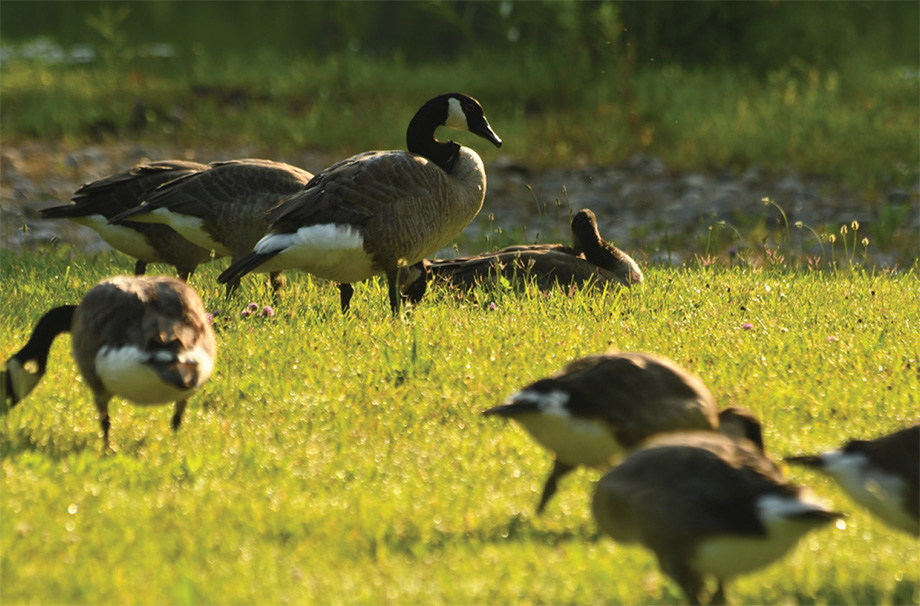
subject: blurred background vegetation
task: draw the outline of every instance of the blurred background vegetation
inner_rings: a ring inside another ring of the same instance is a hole
[[[342,154],[373,148],[403,147],[405,123],[420,103],[437,92],[460,89],[480,99],[497,131],[509,144],[500,152],[537,167],[614,163],[641,151],[655,154],[677,169],[717,167],[741,170],[753,164],[829,174],[870,190],[877,182],[913,184],[919,172],[920,2],[795,2],[780,0],[749,2],[468,1],[360,2],[41,2],[3,0],[1,25],[2,55],[0,122],[4,141],[45,138],[77,142],[112,139],[134,139],[183,145],[255,143],[276,154],[307,147]]]

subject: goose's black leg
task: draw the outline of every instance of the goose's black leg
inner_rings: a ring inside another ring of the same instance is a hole
[[[340,297],[341,309],[343,314],[349,310],[350,302],[354,292],[354,288],[350,284],[343,283],[338,285],[340,292]]]
[[[136,276],[145,275],[146,270],[147,266],[147,263],[141,260],[137,260],[134,271]]]
[[[240,278],[234,278],[226,283],[226,298],[230,298],[234,293],[240,285]]]
[[[557,484],[559,480],[574,469],[574,466],[569,465],[556,459],[551,473],[547,479],[544,488],[541,498],[536,510],[538,515],[544,511],[545,507],[549,500],[555,493],[557,489]]]
[[[659,559],[660,566],[664,572],[670,576],[681,588],[684,592],[689,604],[693,606],[699,606],[702,602],[701,594],[702,594],[704,587],[702,579],[687,566],[684,562],[672,560],[665,560]]]
[[[109,450],[109,442],[110,418],[108,410],[108,406],[109,398],[99,394],[94,394],[95,405],[97,409],[99,417],[100,425],[103,431],[104,450]]]
[[[719,605],[719,606],[727,604],[725,593],[724,582],[721,578],[718,581],[718,586],[716,591],[713,595],[710,600],[710,604],[714,606]]]
[[[399,271],[397,268],[397,270],[387,271],[386,275],[388,286],[388,294],[392,313],[394,316],[398,315],[400,304],[400,297],[398,281]]]
[[[175,403],[174,414],[172,418],[171,426],[174,431],[178,430],[181,424],[183,414],[187,404],[187,400],[180,400]]]
[[[279,298],[279,294],[285,285],[286,284],[286,280],[281,271],[274,272],[270,272],[270,282],[273,292],[273,294],[276,300]]]

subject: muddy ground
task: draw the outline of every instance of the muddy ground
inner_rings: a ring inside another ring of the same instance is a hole
[[[772,174],[755,167],[741,173],[728,171],[676,172],[654,157],[636,156],[618,165],[536,171],[503,157],[487,163],[488,190],[483,210],[460,239],[462,253],[480,252],[484,234],[495,234],[498,226],[507,231],[525,226],[528,241],[564,241],[569,209],[591,208],[598,216],[601,234],[643,261],[663,259],[662,243],[665,230],[678,249],[670,255],[674,263],[693,253],[701,234],[705,237],[708,227],[721,219],[740,228],[762,217],[770,224],[782,224],[780,211],[761,202],[767,196],[783,208],[791,225],[798,220],[820,231],[825,227],[836,230],[843,223],[860,222],[860,232],[870,236],[884,205],[909,205],[909,210],[895,237],[920,241],[920,181],[911,188],[883,186],[881,193],[866,194],[819,175],[802,175],[793,170]],[[4,145],[0,151],[0,231],[5,249],[14,250],[43,246],[52,241],[65,241],[89,252],[109,249],[92,230],[63,221],[42,221],[37,214],[39,208],[65,203],[80,184],[124,170],[141,161],[182,158],[204,162],[247,157],[271,157],[316,172],[339,158],[308,152],[285,157],[267,155],[247,146],[231,150],[161,148],[122,143],[76,147],[47,143]],[[870,262],[882,266],[909,263],[902,252],[882,251],[870,245]]]

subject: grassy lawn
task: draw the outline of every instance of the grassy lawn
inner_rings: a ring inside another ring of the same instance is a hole
[[[228,303],[215,279],[221,262],[204,267],[191,280],[212,312],[220,309],[217,374],[192,401],[179,433],[169,431],[170,407],[142,408],[120,403],[112,406],[113,456],[100,456],[101,440],[89,392],[79,380],[65,336],[53,347],[49,373],[31,397],[0,419],[0,561],[3,603],[538,604],[674,604],[683,600],[677,587],[662,577],[650,553],[599,538],[589,512],[589,494],[598,472],[580,471],[567,478],[542,519],[532,514],[551,458],[520,429],[478,415],[524,384],[555,371],[572,358],[612,348],[663,353],[701,375],[722,405],[748,406],[763,419],[768,450],[777,456],[833,447],[849,436],[872,437],[916,421],[920,394],[920,286],[916,267],[900,274],[711,267],[645,268],[646,283],[627,292],[551,294],[482,288],[463,300],[437,289],[415,311],[391,320],[382,283],[359,284],[349,317],[339,315],[337,289],[292,272],[273,319],[239,318],[245,303],[272,304],[267,288],[248,278],[240,298]],[[883,527],[824,479],[805,470],[788,471],[849,515],[846,530],[830,529],[809,535],[785,560],[731,584],[729,598],[739,604],[916,604],[920,599],[920,557],[916,541]],[[52,306],[72,302],[99,279],[132,268],[126,257],[73,255],[66,249],[0,257],[0,290],[3,294],[0,353],[4,360],[23,344],[38,316]]]

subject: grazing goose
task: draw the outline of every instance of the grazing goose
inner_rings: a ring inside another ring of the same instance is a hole
[[[165,263],[175,266],[180,277],[186,281],[197,265],[211,260],[210,251],[195,245],[166,226],[126,222],[119,225],[110,224],[109,219],[141,204],[154,189],[170,181],[206,169],[206,165],[193,162],[175,160],[138,165],[129,170],[83,185],[74,193],[71,204],[61,205],[39,210],[40,216],[45,219],[65,218],[93,229],[113,248],[137,259],[135,275],[144,275],[148,263]]]
[[[575,285],[579,287],[589,282],[598,287],[613,283],[628,287],[643,281],[643,275],[635,261],[625,253],[602,239],[598,233],[596,218],[590,208],[577,212],[571,223],[573,247],[556,244],[507,247],[494,252],[448,260],[425,260],[425,267],[434,280],[467,289],[495,280],[498,275],[510,280],[532,279],[539,289],[549,291],[557,285]]]
[[[836,450],[817,455],[787,457],[785,461],[816,468],[832,476],[852,498],[892,527],[914,535],[920,534],[920,424],[916,424],[891,434],[872,440],[851,440]]]
[[[744,412],[734,408],[719,413],[712,395],[702,381],[667,359],[646,354],[624,352],[593,355],[573,361],[554,376],[537,381],[509,397],[504,404],[484,411],[483,415],[495,415],[516,420],[543,446],[555,454],[553,468],[545,484],[536,512],[541,513],[557,489],[558,480],[579,466],[606,468],[649,436],[668,431],[717,428],[722,420],[732,418],[731,426],[744,431]]]
[[[51,345],[57,334],[71,331],[73,354],[82,375],[93,392],[106,448],[109,443],[110,422],[107,403],[114,395],[144,405],[176,402],[171,427],[178,429],[187,401],[210,376],[214,366],[215,338],[201,301],[195,291],[177,279],[165,277],[131,277],[121,276],[104,280],[91,289],[78,306],[66,305],[51,310],[39,320],[28,343],[7,361],[7,369],[0,381],[4,404],[12,407],[29,394],[44,374]]]
[[[733,577],[766,566],[784,555],[809,531],[821,527],[842,516],[814,500],[801,489],[787,481],[778,467],[753,444],[714,432],[678,432],[651,438],[605,474],[597,484],[592,502],[592,511],[600,530],[621,543],[640,543],[655,553],[661,569],[679,585],[692,605],[703,603],[706,576],[715,576],[719,585],[710,603],[725,603],[725,582]]]
[[[262,272],[296,268],[340,284],[342,310],[347,310],[353,291],[351,284],[385,272],[392,313],[399,312],[399,271],[417,263],[446,244],[469,224],[482,207],[486,186],[484,165],[473,150],[450,141],[440,143],[433,135],[438,126],[469,131],[500,147],[502,142],[489,125],[478,102],[465,94],[451,93],[437,96],[423,105],[412,119],[407,130],[407,151],[371,151],[356,155],[333,165],[314,177],[305,189],[269,211],[270,233],[257,243],[251,254],[232,264],[218,279],[225,283],[253,271]]]
[[[297,167],[282,163],[257,159],[243,159],[212,163],[205,169],[174,180],[152,192],[143,204],[113,217],[111,221],[116,224],[126,220],[167,225],[195,244],[207,250],[214,250],[218,255],[231,257],[232,262],[238,261],[251,251],[253,247],[267,232],[266,212],[285,198],[302,190],[314,175]],[[238,279],[229,283],[228,290],[232,290],[238,283]],[[275,273],[271,280],[278,285]]]

